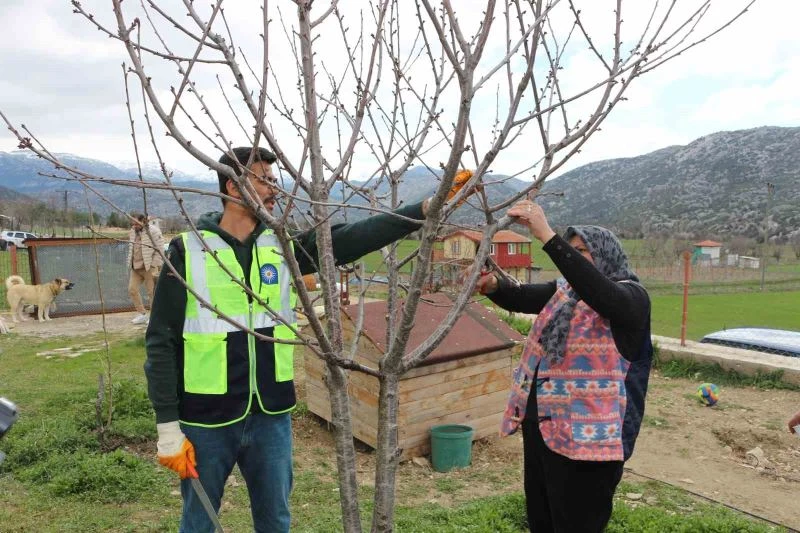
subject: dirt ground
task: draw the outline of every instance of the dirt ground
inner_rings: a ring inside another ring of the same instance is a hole
[[[134,312],[110,313],[104,316],[98,315],[93,315],[51,318],[52,320],[41,323],[35,319],[29,318],[21,322],[13,323],[9,312],[0,313],[1,318],[9,329],[11,333],[42,338],[55,337],[78,337],[95,334],[103,331],[103,323],[108,332],[114,334],[121,334],[138,332],[144,332],[146,325],[135,325],[130,322],[138,313]]]
[[[800,530],[800,438],[789,434],[786,423],[790,415],[800,409],[800,392],[749,388],[721,387],[721,401],[714,407],[704,407],[692,396],[699,381],[666,378],[654,372],[647,401],[645,421],[632,459],[626,465],[625,480],[642,483],[646,476],[667,482],[733,507]],[[398,473],[398,505],[409,505],[431,502],[449,505],[483,496],[522,490],[521,468],[522,460],[521,436],[516,435],[503,439],[493,437],[474,444],[472,466],[445,474],[433,473],[425,459],[403,462]],[[331,464],[331,435],[325,423],[309,413],[295,424],[297,470],[316,470],[322,475],[335,475],[335,469],[320,467],[320,454],[329,455]],[[4,313],[3,318],[16,334],[46,338],[90,335],[102,330],[102,318],[98,316],[58,318],[43,324],[31,320],[14,325]],[[143,332],[145,327],[130,324],[136,313],[115,313],[105,317],[106,329],[115,336]],[[358,475],[360,483],[372,485],[374,454],[364,446],[358,454]],[[299,397],[303,398],[302,364],[297,364]]]
[[[632,458],[626,464],[625,480],[639,484],[655,478],[741,510],[796,529],[800,529],[800,439],[789,433],[786,423],[791,415],[800,408],[800,392],[722,387],[720,403],[713,407],[703,407],[693,395],[698,383],[690,380],[665,378],[655,371],[651,378],[644,423]],[[505,438],[493,437],[474,443],[472,467],[443,474],[433,472],[425,460],[403,462],[398,473],[398,504],[411,505],[429,502],[448,505],[483,496],[522,491],[522,439],[518,434]],[[296,425],[298,439],[296,455],[299,466],[317,461],[321,444],[332,441],[325,422],[308,416]],[[359,483],[370,485],[374,465],[373,454],[365,447],[359,455]]]

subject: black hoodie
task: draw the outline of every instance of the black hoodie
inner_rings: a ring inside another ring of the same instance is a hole
[[[156,414],[157,424],[179,420],[180,392],[178,374],[179,360],[183,355],[182,333],[187,299],[185,286],[164,266],[156,286],[146,336],[146,350],[147,356],[144,368],[148,384],[148,393]],[[377,250],[402,238],[419,228],[421,224],[386,214],[379,214],[358,222],[332,226],[332,236],[335,260],[338,265],[354,261],[368,253]],[[219,224],[222,213],[214,212],[200,216],[196,228],[216,233],[231,246],[244,272],[249,272],[252,260],[252,250],[256,239],[267,227],[260,222],[247,239],[241,242],[220,228]],[[303,274],[316,272],[318,251],[316,243],[316,232],[312,230],[294,236],[295,256]],[[172,264],[181,277],[185,277],[185,254],[182,239],[177,237],[171,241],[167,255]],[[421,222],[423,218],[422,203],[401,207],[394,213]]]

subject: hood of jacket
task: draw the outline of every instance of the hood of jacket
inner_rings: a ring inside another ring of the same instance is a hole
[[[196,224],[198,230],[203,230],[212,232],[220,236],[233,247],[235,248],[244,244],[251,247],[255,238],[259,235],[266,229],[266,225],[259,220],[253,231],[244,243],[240,242],[220,227],[220,223],[223,213],[221,212],[208,212],[199,217]]]

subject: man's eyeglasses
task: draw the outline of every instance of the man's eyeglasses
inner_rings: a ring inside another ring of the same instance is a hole
[[[267,176],[253,175],[252,177],[258,182],[262,184],[269,185],[274,187],[277,186],[277,179],[273,176]]]

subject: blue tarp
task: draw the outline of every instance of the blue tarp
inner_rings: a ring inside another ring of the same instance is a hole
[[[748,349],[789,356],[800,357],[800,332],[795,331],[761,328],[733,328],[708,334],[702,338],[700,342],[716,344]]]

